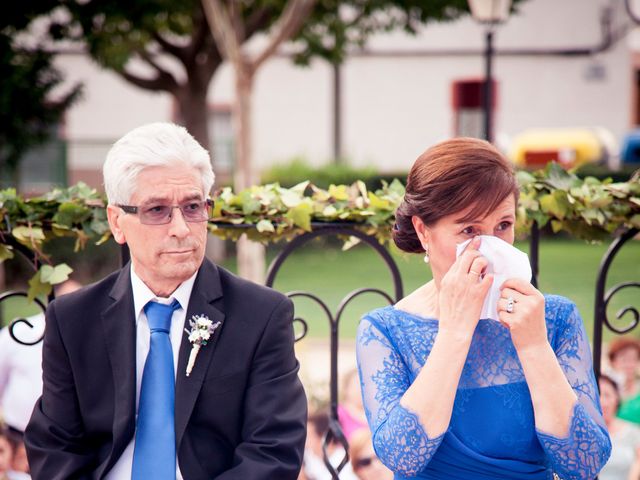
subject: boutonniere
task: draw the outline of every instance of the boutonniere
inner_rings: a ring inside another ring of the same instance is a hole
[[[201,347],[206,345],[216,329],[222,323],[218,321],[214,324],[206,315],[193,315],[189,322],[191,330],[185,329],[192,347],[189,357],[186,372],[187,377],[190,375],[195,363],[197,355]]]

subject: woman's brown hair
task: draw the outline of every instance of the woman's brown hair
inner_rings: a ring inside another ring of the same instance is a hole
[[[608,355],[610,362],[613,362],[616,356],[622,351],[628,349],[633,350],[637,352],[638,356],[640,356],[640,342],[638,339],[631,337],[621,337],[612,341],[609,346]]]
[[[482,140],[461,137],[444,141],[433,146],[419,156],[409,172],[404,199],[396,212],[396,223],[393,230],[393,239],[399,249],[412,253],[420,253],[425,252],[412,225],[412,217],[417,216],[429,227],[445,216],[460,212],[473,206],[462,221],[467,221],[481,217],[492,211],[511,194],[518,201],[519,191],[512,164],[490,143]]]

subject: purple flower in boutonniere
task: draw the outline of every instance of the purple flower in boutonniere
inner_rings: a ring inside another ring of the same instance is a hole
[[[190,375],[195,363],[197,355],[201,347],[206,345],[221,322],[216,322],[215,324],[205,315],[193,315],[189,322],[191,330],[185,329],[192,347],[189,357],[186,372],[187,377]]]

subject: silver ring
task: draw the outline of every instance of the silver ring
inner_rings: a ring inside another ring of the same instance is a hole
[[[506,311],[508,313],[513,313],[515,301],[513,297],[511,297],[511,296],[507,298],[507,302]]]
[[[477,276],[480,276],[480,273],[476,272],[472,270],[471,270],[468,272]]]

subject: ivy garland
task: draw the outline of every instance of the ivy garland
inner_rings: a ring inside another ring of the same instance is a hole
[[[287,240],[311,230],[317,222],[344,222],[378,238],[381,243],[389,241],[395,210],[404,196],[404,185],[395,180],[375,192],[369,191],[361,180],[351,185],[332,185],[326,191],[306,181],[291,188],[280,187],[277,183],[257,186],[235,193],[229,188],[224,188],[214,194],[215,206],[209,229],[211,233],[223,238],[236,239],[244,233],[251,239],[265,243]],[[534,172],[519,171],[517,177],[521,190],[517,216],[517,232],[524,236],[535,220],[541,228],[549,222],[554,232],[564,231],[575,237],[591,241],[604,240],[620,229],[640,228],[640,170],[628,182],[614,183],[609,180],[601,181],[593,177],[581,179],[552,162],[545,169]],[[72,269],[65,264],[55,265],[54,260],[43,252],[43,245],[51,238],[65,236],[75,238],[75,251],[82,249],[89,240],[99,245],[107,241],[111,235],[107,221],[104,197],[86,184],[80,183],[65,189],[56,189],[40,197],[24,198],[13,189],[0,190],[0,263],[14,256],[14,246],[17,242],[32,251],[44,264],[30,281],[29,296],[47,295],[53,286],[66,280]]]

